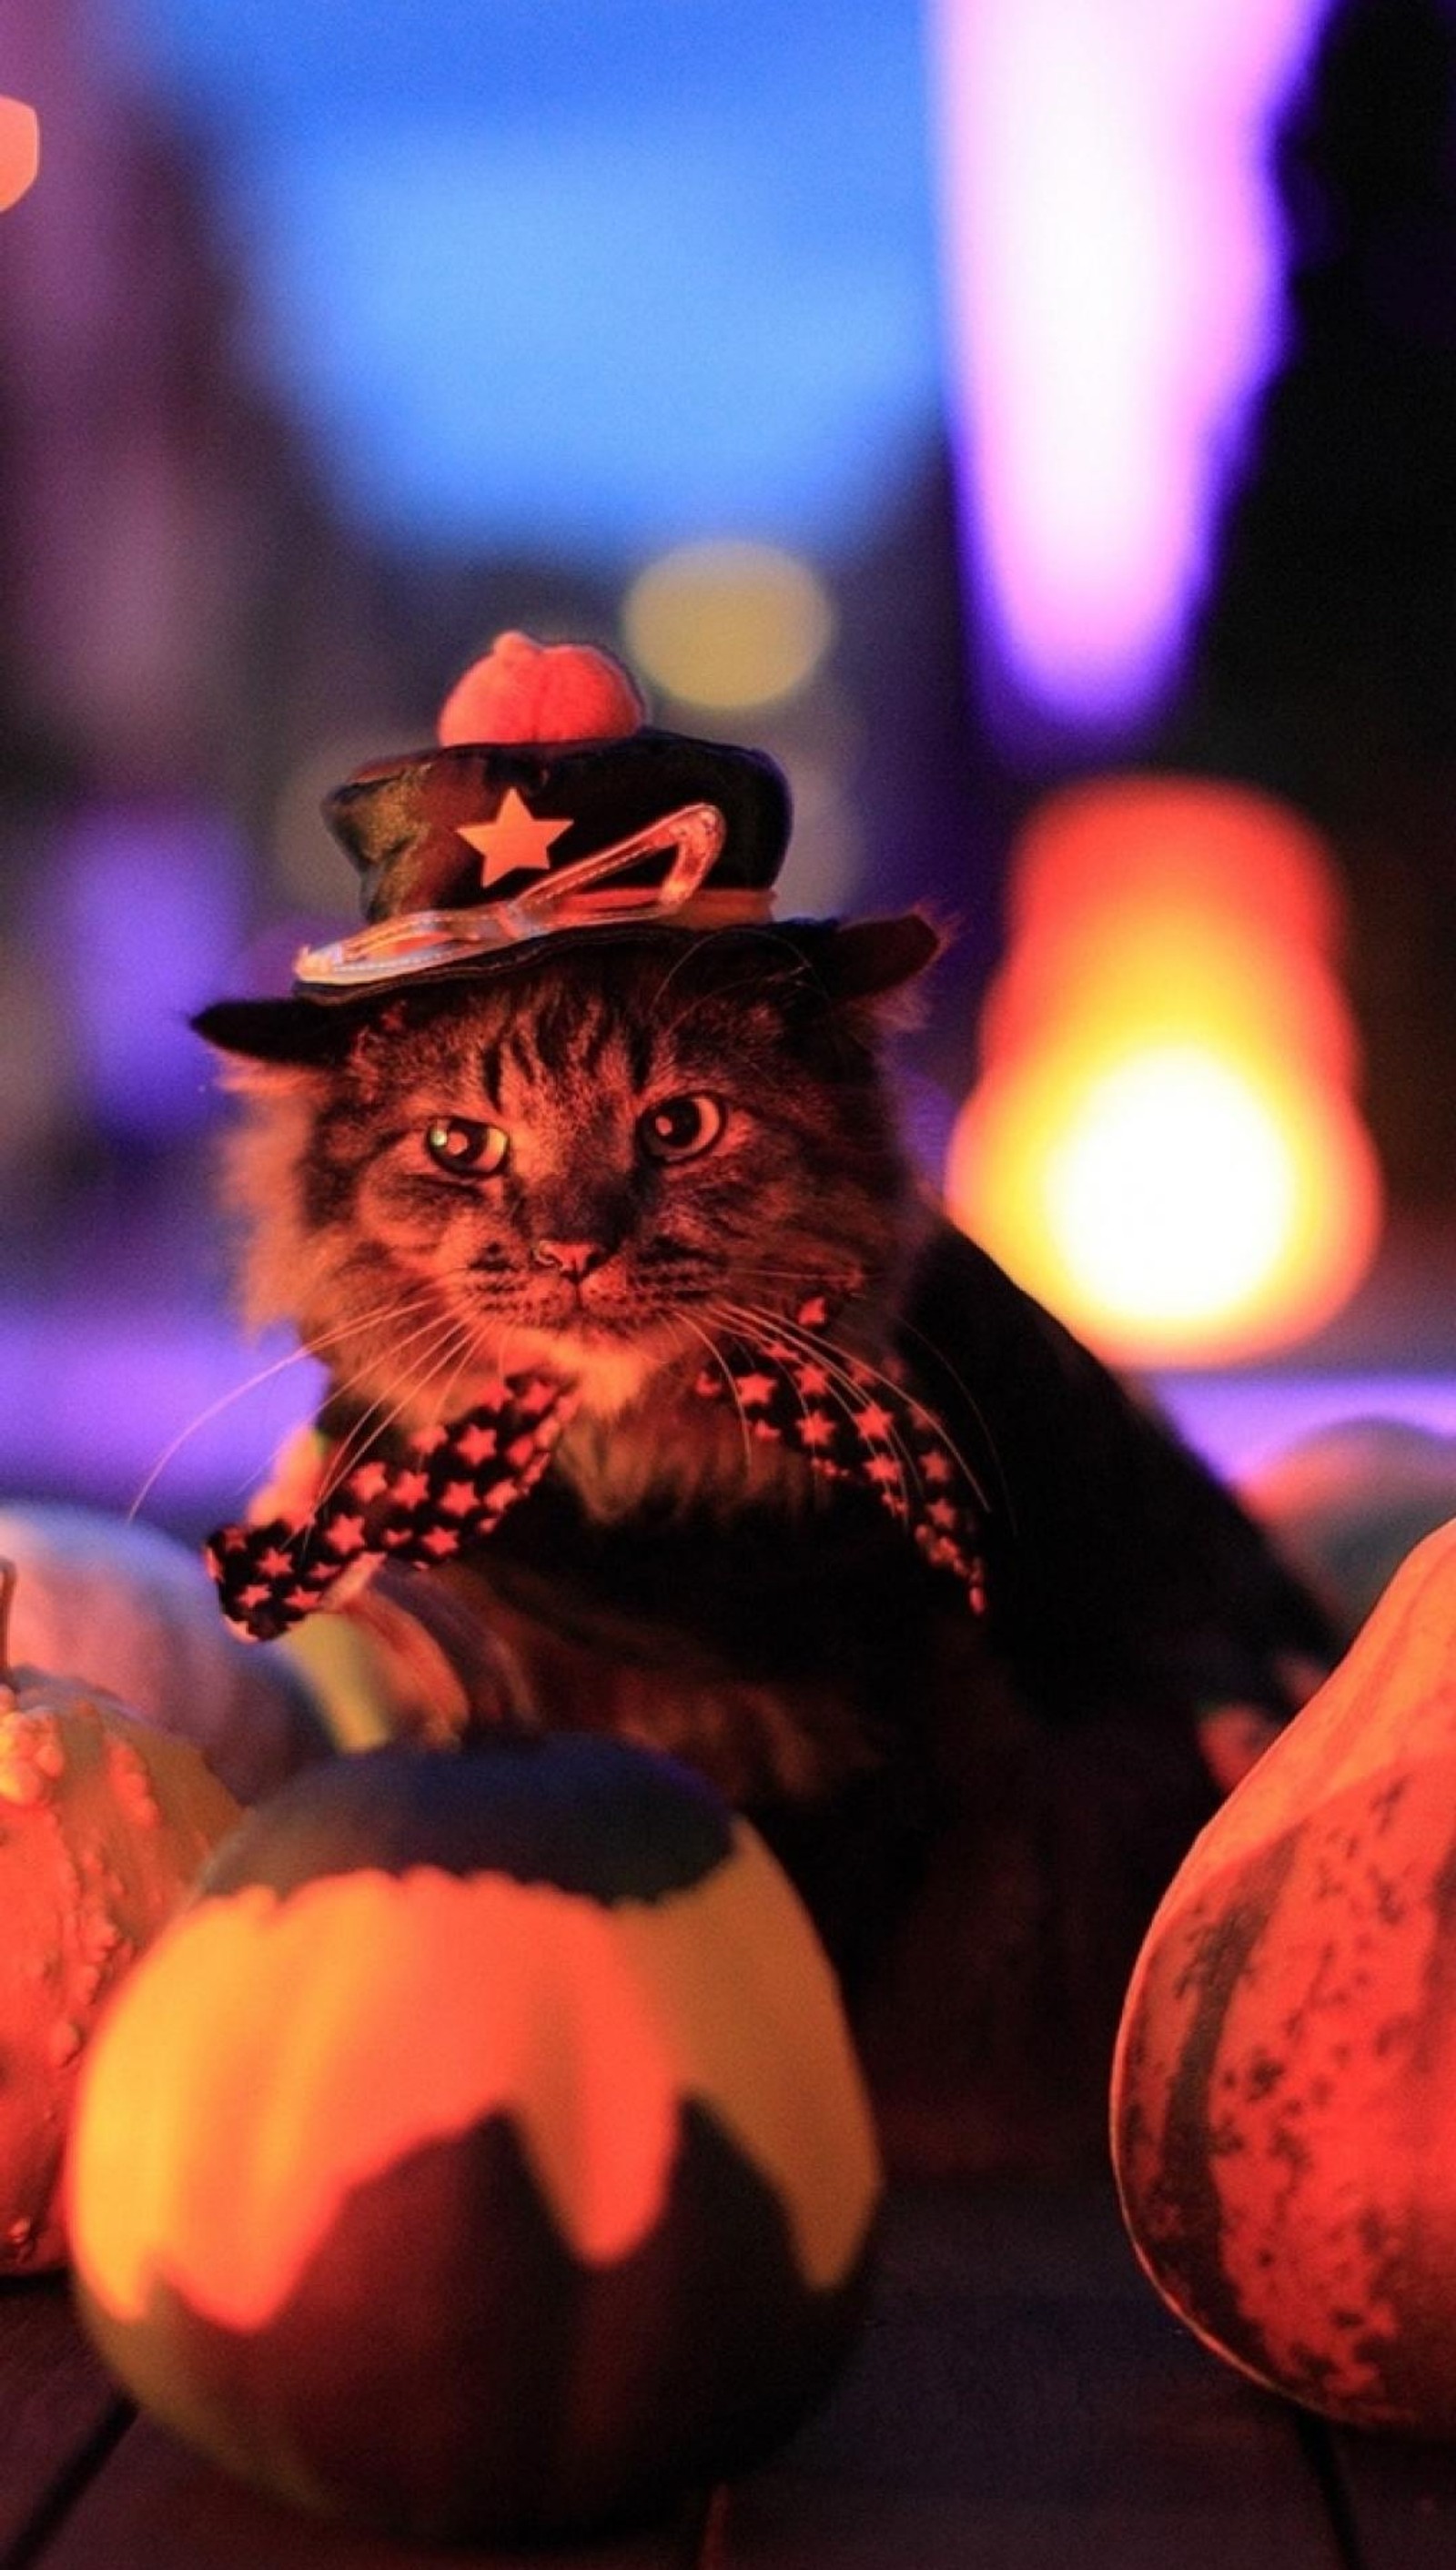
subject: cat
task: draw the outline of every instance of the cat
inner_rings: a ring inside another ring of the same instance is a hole
[[[887,1043],[938,939],[916,915],[896,922],[809,923],[653,938],[603,934],[485,976],[337,1003],[222,1001],[197,1019],[242,1106],[229,1156],[249,1318],[289,1322],[330,1371],[322,1425],[340,1457],[460,1418],[498,1375],[538,1367],[575,1385],[580,1402],[545,1477],[464,1561],[392,1577],[394,1592],[468,1637],[445,1721],[608,1728],[694,1765],[758,1826],[799,1887],[840,1973],[892,2167],[922,2173],[1062,2166],[1101,2147],[1107,2065],[1125,1979],[1155,1900],[1218,1795],[1217,1757],[1242,1725],[1256,1745],[1335,1654],[1336,1637],[1260,1532],[1151,1410],[949,1222],[911,1168],[896,1116]],[[797,1354],[820,1365],[832,1402],[856,1365],[881,1380],[902,1362],[981,1492],[990,1611],[979,1618],[866,1489],[820,1483],[783,1441],[748,1435],[741,1402],[699,1397],[741,1350],[768,1376]]]

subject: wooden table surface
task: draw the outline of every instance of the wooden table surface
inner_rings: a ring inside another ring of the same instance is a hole
[[[1247,2383],[1203,2351],[1165,2311],[1134,2265],[1108,2191],[983,2188],[916,2190],[889,2208],[873,2322],[830,2403],[776,2460],[653,2538],[530,2556],[529,2570],[1450,2570],[1456,2559],[1456,2450],[1332,2432]],[[131,2411],[113,2390],[75,2326],[64,2282],[43,2281],[0,2288],[0,2570],[439,2570],[442,2561],[528,2568],[515,2554],[421,2551],[325,2525],[242,2489]]]

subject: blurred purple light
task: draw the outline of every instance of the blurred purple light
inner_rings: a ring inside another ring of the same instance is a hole
[[[240,1505],[262,1480],[283,1438],[313,1414],[323,1374],[310,1358],[277,1367],[294,1345],[286,1333],[248,1344],[222,1319],[119,1304],[108,1307],[78,1293],[74,1306],[13,1305],[0,1311],[0,1378],[7,1392],[0,1424],[0,1498],[57,1496],[125,1511],[173,1447],[138,1512],[153,1520]]]
[[[222,821],[199,810],[96,807],[84,813],[58,843],[53,858],[57,972],[64,980],[79,1071],[89,1108],[103,1130],[124,1137],[161,1140],[196,1128],[209,1114],[211,1081],[207,1056],[187,1025],[189,1015],[223,989],[240,944],[246,865],[244,853]]]
[[[1287,1454],[1292,1448],[1325,1431],[1376,1422],[1417,1429],[1435,1437],[1456,1439],[1456,1376],[1428,1374],[1293,1373],[1182,1375],[1162,1378],[1154,1387],[1163,1406],[1189,1443],[1224,1477],[1239,1484]]]
[[[1265,167],[1271,123],[1308,53],[1325,0],[932,0],[932,30],[938,82],[952,413],[976,607],[991,651],[993,709],[1011,733],[1041,721],[1073,726],[1131,722],[1170,678],[1207,566],[1211,524],[1257,393],[1279,351],[1276,212]]]

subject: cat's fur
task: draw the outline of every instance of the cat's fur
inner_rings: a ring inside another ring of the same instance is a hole
[[[340,1007],[225,1002],[199,1020],[245,1101],[232,1162],[252,1318],[289,1320],[331,1368],[330,1427],[345,1440],[460,1416],[496,1374],[541,1364],[578,1382],[583,1402],[551,1473],[467,1566],[438,1573],[486,1633],[501,1685],[477,1706],[555,1725],[605,1727],[692,1760],[757,1821],[800,1883],[843,1973],[893,2156],[921,2169],[1054,2161],[1099,2137],[1107,2054],[1125,1976],[1153,1900],[1214,1798],[1197,1718],[1219,1703],[1288,1711],[1297,1666],[1331,1647],[1321,1618],[1239,1510],[1151,1416],[925,1199],[903,1154],[880,1058],[884,1016],[933,943],[917,922],[588,940],[501,974]],[[687,1388],[729,1339],[758,1344],[817,1287],[829,1293],[832,1350],[877,1362],[897,1347],[986,1492],[992,1613],[985,1631],[866,1493],[815,1488],[805,1465]],[[714,1100],[723,1129],[701,1152],[665,1165],[644,1147],[643,1113],[694,1094]],[[494,1175],[440,1167],[424,1136],[449,1119],[510,1136]]]

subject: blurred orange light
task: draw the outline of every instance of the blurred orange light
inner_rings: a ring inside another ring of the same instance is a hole
[[[1016,945],[987,1001],[982,1023],[983,1058],[998,1062],[1072,1025],[1161,1042],[1195,1034],[1214,1045],[1272,1047],[1342,1085],[1356,1073],[1357,1048],[1349,1010],[1329,970],[1307,948],[1260,939],[1236,916],[1218,916],[1182,897],[1163,906],[1123,902],[1121,893],[1109,911],[1086,906]]]
[[[987,1072],[956,1123],[946,1178],[951,1212],[1027,1286],[1119,1363],[1227,1364],[1306,1337],[1347,1300],[1375,1253],[1382,1195],[1375,1154],[1348,1091],[1358,1067],[1354,1027],[1329,961],[1341,927],[1338,891],[1314,833],[1265,797],[1190,780],[1129,779],[1056,796],[1032,822],[1013,879],[1014,942],[982,1022]]]
[[[1190,904],[1205,916],[1236,918],[1251,935],[1283,944],[1298,942],[1326,956],[1335,951],[1343,931],[1342,904],[1324,844],[1310,826],[1274,798],[1254,788],[1213,779],[1152,775],[1087,780],[1049,797],[1032,816],[1019,843],[1011,892],[1010,926],[1013,939],[1045,935],[1090,905],[1104,916]]]
[[[0,97],[0,213],[17,204],[32,186],[39,169],[39,120],[33,108],[9,97]]]
[[[1306,1336],[1340,1307],[1363,1273],[1376,1240],[1380,1195],[1372,1150],[1354,1113],[1336,1092],[1305,1087],[1266,1067],[1207,1047],[1155,1045],[1096,1069],[1063,1056],[986,1081],[957,1123],[947,1179],[952,1210],[1021,1281],[1113,1359],[1146,1365],[1230,1363]]]

